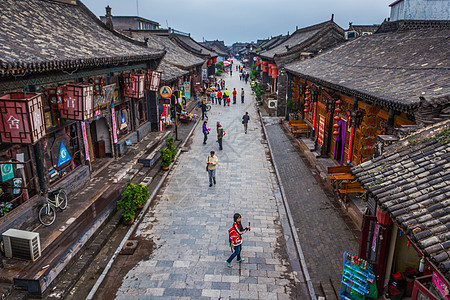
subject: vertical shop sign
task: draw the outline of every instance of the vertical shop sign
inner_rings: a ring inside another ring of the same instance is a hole
[[[202,80],[206,81],[207,79],[207,70],[206,69],[202,69]]]
[[[435,271],[434,273],[433,271],[432,280],[433,283],[442,295],[444,299],[450,299],[449,292],[449,290],[447,286]]]
[[[190,82],[185,82],[183,83],[184,87],[184,90],[186,99],[189,100],[190,98],[190,91],[191,87],[190,86]]]
[[[87,137],[86,130],[86,126],[85,122],[81,122],[82,128],[82,132],[84,145],[86,157],[87,158],[85,159],[90,161],[89,147]]]
[[[324,142],[325,123],[325,117],[321,115],[319,115],[319,128],[318,141],[319,145],[323,146]]]
[[[59,167],[67,162],[71,160],[71,157],[68,151],[63,142],[61,142],[57,167]],[[82,123],[84,123],[83,121]]]
[[[377,223],[375,226],[375,227],[373,235],[372,244],[371,248],[373,252],[376,252],[377,240],[379,232],[380,226],[381,225]]]
[[[1,169],[2,181],[4,182],[13,178],[14,178],[14,174],[13,165],[11,164],[1,164]]]
[[[112,121],[113,137],[113,142],[116,143],[118,142],[117,133],[117,127],[115,115],[115,109],[113,104],[112,103],[111,108]]]

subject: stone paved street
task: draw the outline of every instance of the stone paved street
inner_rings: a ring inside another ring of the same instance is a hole
[[[245,104],[241,104],[239,95],[237,103],[229,107],[214,105],[208,114],[211,131],[206,145],[202,145],[203,137],[200,125],[196,128],[189,151],[182,154],[154,205],[137,229],[137,238],[152,240],[156,247],[147,259],[138,263],[127,275],[117,293],[117,299],[166,299],[170,298],[195,299],[308,299],[302,284],[302,275],[293,272],[286,255],[286,247],[282,232],[277,203],[274,193],[277,189],[276,181],[266,156],[267,146],[262,143],[260,125],[253,100],[250,96],[250,86],[239,80],[238,72],[231,77],[224,75],[230,94],[234,86],[238,90],[245,86]],[[227,229],[232,226],[234,212],[241,212],[244,227],[251,221],[251,231],[245,234],[242,253],[245,262],[237,264],[235,259],[230,269],[224,264],[230,253]],[[219,159],[216,177],[218,184],[210,188],[205,168],[207,154],[214,149]],[[216,140],[216,121],[220,121],[226,133],[223,144],[224,150],[219,152]],[[241,118],[247,110],[251,117],[248,134],[244,134]]]
[[[346,251],[357,253],[358,247],[358,241],[341,217],[338,210],[334,207],[301,158],[281,128],[279,124],[266,124],[266,132],[272,148],[272,155],[281,179],[299,238],[316,294],[320,294],[322,289],[329,300],[335,298],[333,289],[339,294],[340,283],[342,274],[343,254]]]

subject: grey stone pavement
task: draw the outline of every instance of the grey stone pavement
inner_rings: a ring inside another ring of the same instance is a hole
[[[265,124],[267,136],[272,148],[272,156],[276,165],[294,221],[308,269],[316,294],[323,294],[329,299],[335,299],[335,292],[339,295],[343,264],[343,253],[347,251],[357,254],[359,243],[340,215],[339,211],[335,208],[302,159],[278,123],[270,122],[270,118],[263,118]]]
[[[293,270],[286,253],[286,244],[278,210],[282,206],[276,197],[278,186],[271,164],[267,157],[267,146],[262,139],[262,131],[249,85],[239,80],[238,72],[233,71],[233,76],[224,75],[230,94],[234,86],[238,90],[245,86],[245,103],[241,105],[239,93],[236,104],[229,107],[214,105],[208,114],[211,131],[206,145],[202,145],[203,137],[201,126],[197,126],[188,152],[183,153],[172,170],[165,185],[157,197],[155,206],[149,210],[136,231],[137,238],[150,240],[156,245],[148,259],[141,261],[127,273],[116,295],[116,299],[309,299],[303,287],[302,275]],[[240,212],[244,226],[251,222],[251,231],[245,234],[242,253],[243,263],[232,262],[231,269],[224,264],[230,253],[227,230],[232,226],[234,212]],[[215,150],[219,160],[216,173],[217,185],[210,187],[205,169],[207,156],[211,150]],[[223,143],[224,150],[219,152],[216,140],[216,121],[221,121],[226,133]],[[246,110],[251,116],[248,134],[244,134],[241,119]]]

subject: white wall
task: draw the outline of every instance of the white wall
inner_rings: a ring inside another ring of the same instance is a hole
[[[450,20],[450,0],[405,0],[391,7],[390,21],[405,20]]]

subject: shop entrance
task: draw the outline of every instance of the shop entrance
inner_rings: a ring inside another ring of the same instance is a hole
[[[91,123],[90,129],[94,151],[95,158],[103,158],[107,156],[112,156],[110,137],[107,123],[105,118],[101,118]]]
[[[339,162],[340,165],[343,165],[344,157],[344,150],[346,137],[347,125],[347,121],[341,119],[338,123],[339,127],[339,134],[337,138],[335,140],[335,145],[334,150],[335,148],[334,155],[334,159]]]

